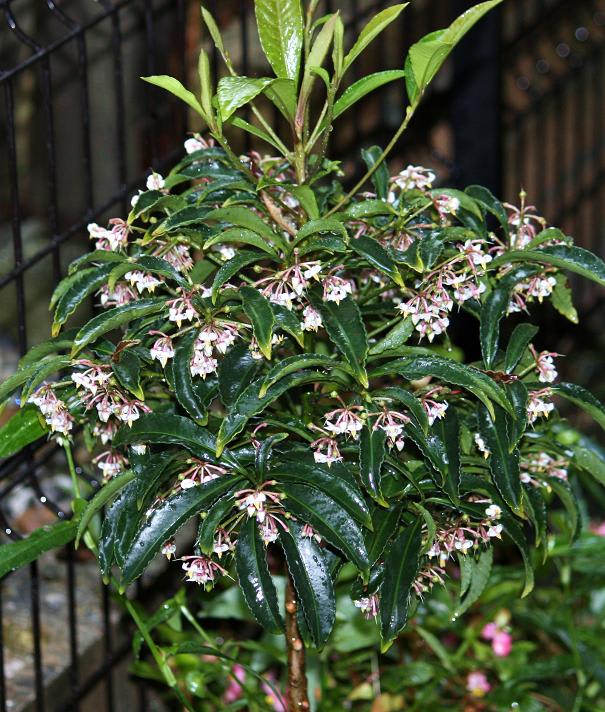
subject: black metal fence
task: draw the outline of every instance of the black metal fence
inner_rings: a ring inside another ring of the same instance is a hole
[[[169,73],[192,85],[195,54],[202,40],[198,0],[0,0],[0,378],[4,378],[30,344],[47,336],[49,322],[44,305],[70,259],[85,250],[86,224],[126,213],[130,197],[151,167],[161,172],[179,153],[189,120],[185,109],[137,79],[142,74]],[[561,223],[581,244],[602,253],[604,241],[605,43],[605,0],[510,0],[459,48],[450,67],[429,97],[393,162],[432,164],[445,179],[460,185],[479,182],[501,191],[512,202],[522,185],[550,221]],[[107,592],[88,563],[69,546],[58,562],[42,560],[0,583],[0,712],[11,710],[154,710],[143,687],[130,687],[121,666],[130,646]],[[0,463],[0,526],[7,539],[17,538],[45,520],[70,516],[61,481],[62,463],[52,444],[41,444]],[[401,66],[406,46],[423,34],[447,23],[456,13],[475,3],[470,0],[416,0],[357,71]],[[337,132],[334,149],[352,174],[361,145],[384,142],[400,119],[405,99],[403,86],[382,91]],[[216,14],[242,72],[253,74],[263,70],[250,17],[251,0],[217,0],[206,4]],[[353,35],[373,12],[392,3],[366,0],[325,0],[327,10],[340,9]],[[82,467],[79,474],[95,489],[95,477]]]

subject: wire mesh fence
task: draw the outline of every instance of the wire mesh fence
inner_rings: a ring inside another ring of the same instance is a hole
[[[150,169],[161,171],[182,152],[182,141],[193,126],[185,108],[137,79],[143,74],[170,73],[189,85],[195,85],[196,53],[203,39],[198,0],[0,0],[0,379],[5,378],[28,347],[47,336],[50,323],[46,309],[48,297],[71,259],[86,250],[86,225],[127,212],[129,200]],[[513,0],[489,19],[463,44],[429,96],[393,161],[393,169],[408,162],[429,164],[450,184],[484,183],[514,201],[521,185],[550,221],[561,223],[582,245],[603,253],[605,97],[605,0]],[[27,571],[9,575],[0,585],[0,710],[154,710],[145,686],[129,683],[124,667],[131,642],[116,609],[87,556],[68,547],[60,556],[32,564]],[[42,523],[71,516],[62,459],[53,443],[41,442],[0,463],[0,525],[5,541],[21,537]],[[385,143],[402,116],[406,100],[403,82],[375,94],[334,136],[334,153],[349,176],[356,175],[360,147]],[[473,4],[470,0],[417,0],[373,50],[370,66],[360,66],[358,73],[401,66],[408,44]],[[216,16],[241,72],[252,75],[264,72],[253,24],[251,0],[210,0],[205,4]],[[326,11],[341,10],[349,33],[354,36],[374,12],[393,3],[367,0],[325,0]],[[99,484],[83,453],[77,472],[91,494]],[[215,52],[213,64],[215,82],[221,71]],[[18,406],[9,403],[2,419]],[[582,295],[592,304],[596,293]]]

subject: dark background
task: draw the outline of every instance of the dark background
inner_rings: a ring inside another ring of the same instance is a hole
[[[198,0],[0,0],[0,380],[12,372],[20,353],[49,334],[48,297],[71,259],[87,249],[86,224],[126,214],[130,198],[151,168],[163,172],[181,153],[186,131],[200,128],[174,99],[137,79],[144,74],[171,74],[195,88],[197,53],[201,43],[211,50],[202,32]],[[454,52],[391,160],[392,173],[410,163],[434,167],[441,183],[460,187],[482,183],[510,202],[517,202],[521,186],[546,219],[574,236],[577,243],[604,256],[605,124],[605,0],[505,0],[501,9],[488,16]],[[64,610],[65,653],[63,681],[49,693],[48,683],[62,666],[51,666],[43,642],[48,631],[47,572],[35,563],[17,586],[29,633],[19,645],[26,672],[19,684],[30,691],[28,710],[126,710],[123,676],[118,667],[129,647],[116,633],[108,595],[99,592],[98,626],[101,644],[93,663],[82,664],[82,626],[90,625],[92,612],[77,609],[84,569],[69,546],[57,576],[71,605]],[[61,466],[52,448],[44,445],[0,463],[0,529],[13,539],[49,518],[69,514],[52,479]],[[582,325],[572,326],[546,308],[540,313],[542,347],[570,354],[561,364],[562,374],[604,396],[602,371],[603,291],[580,281],[573,282]],[[400,121],[407,102],[402,83],[374,94],[339,123],[334,135],[332,156],[341,159],[350,180],[359,172],[359,149],[372,144],[385,145]],[[422,35],[443,26],[475,2],[464,0],[415,0],[351,72],[351,81],[370,71],[402,67],[407,47]],[[217,18],[236,65],[248,75],[266,74],[250,11],[252,0],[208,0],[207,5]],[[9,618],[15,595],[14,575],[3,584],[0,605],[8,610],[0,632],[0,712],[17,697],[14,640]],[[325,10],[341,9],[351,38],[374,12],[393,3],[364,0],[326,0]],[[143,689],[128,691],[128,706],[152,709]]]

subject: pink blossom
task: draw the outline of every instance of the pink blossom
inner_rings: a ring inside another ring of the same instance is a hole
[[[498,633],[499,629],[498,625],[494,622],[490,622],[485,625],[482,630],[481,635],[485,640],[493,640],[497,633]]]
[[[491,686],[484,672],[479,671],[475,671],[468,674],[467,679],[467,689],[471,694],[472,696],[480,698],[485,696],[491,689]]]
[[[494,636],[492,642],[492,650],[497,657],[507,657],[510,653],[512,649],[512,636],[507,632],[499,630]]]
[[[598,536],[605,537],[605,521],[603,521],[599,523],[594,525],[591,529],[592,533]]]
[[[246,673],[242,665],[236,663],[232,669],[232,678],[223,695],[223,701],[226,703],[231,703],[236,701],[242,697],[243,693],[243,689],[240,683],[245,683]]]

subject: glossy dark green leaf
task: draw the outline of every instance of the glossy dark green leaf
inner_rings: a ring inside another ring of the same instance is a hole
[[[506,373],[513,373],[523,356],[530,343],[539,330],[536,326],[526,323],[521,323],[516,326],[510,338],[505,355],[504,369]]]
[[[158,236],[167,233],[181,230],[186,227],[196,225],[203,225],[205,218],[209,211],[207,208],[194,206],[190,205],[174,213],[160,223],[153,231],[153,236]]]
[[[128,470],[114,477],[99,489],[94,496],[88,503],[87,507],[82,513],[78,525],[75,544],[77,547],[80,540],[95,514],[112,499],[116,496],[118,492],[134,479],[135,474],[132,470]]]
[[[563,382],[550,386],[553,392],[571,402],[584,410],[605,430],[605,406],[586,389],[578,385]]]
[[[523,530],[511,515],[503,511],[500,521],[503,525],[504,531],[515,544],[521,555],[523,562],[525,576],[524,587],[521,594],[522,598],[526,596],[533,590],[535,578],[530,556],[530,546]]]
[[[305,223],[298,232],[294,244],[298,244],[302,242],[312,235],[327,233],[333,233],[342,238],[344,242],[348,241],[348,236],[345,226],[339,221],[332,218],[321,218],[323,219],[311,220]]]
[[[126,554],[123,569],[122,584],[126,586],[140,576],[153,557],[158,553],[164,543],[188,520],[201,512],[229,490],[236,488],[243,483],[243,479],[226,475],[203,485],[199,485],[183,491],[164,500],[151,512],[135,535]]]
[[[297,81],[301,62],[301,56],[303,45],[303,17],[300,0],[255,0],[255,11],[258,30],[262,48],[277,77]]]
[[[511,446],[518,444],[527,427],[528,421],[527,407],[529,395],[525,385],[522,381],[518,380],[509,383],[505,385],[506,392],[513,407],[514,416],[508,419],[509,437]]]
[[[508,273],[501,279],[497,286],[487,297],[481,308],[480,319],[480,339],[483,358],[486,368],[491,369],[498,351],[500,323],[505,315],[510,301],[511,293],[515,285],[535,273],[535,268],[531,266],[523,266]]]
[[[342,368],[344,365],[337,361],[332,357],[319,354],[309,353],[288,357],[282,360],[273,367],[266,376],[260,393],[261,397],[269,387],[285,376],[295,372],[306,368],[319,367],[327,370],[331,370],[335,368]]]
[[[215,234],[205,242],[204,249],[208,249],[211,245],[220,244],[239,243],[253,246],[260,249],[273,257],[277,256],[276,251],[266,238],[251,230],[245,228],[233,227],[219,232]]]
[[[217,500],[208,510],[200,525],[198,532],[197,545],[202,553],[209,556],[213,553],[217,529],[223,520],[235,505],[235,498],[233,493],[230,493]]]
[[[267,359],[271,359],[271,344],[275,322],[275,317],[270,303],[259,291],[252,287],[248,286],[243,286],[240,290],[244,311],[250,320],[253,328],[253,332],[261,352]]]
[[[0,429],[0,458],[6,458],[20,451],[27,445],[37,440],[42,437],[48,432],[48,428],[42,423],[38,408],[34,406],[25,406],[16,412]]]
[[[284,507],[302,521],[308,523],[327,541],[342,552],[362,573],[367,573],[369,569],[369,562],[364,540],[360,529],[343,505],[317,489],[308,487],[303,484],[281,481],[280,488],[287,496],[284,502]]]
[[[463,560],[469,569],[467,585],[461,588],[459,600],[455,611],[454,616],[458,617],[466,611],[480,598],[488,583],[492,569],[493,557],[493,549],[490,547],[479,553],[478,560],[471,553],[458,556],[462,565]]]
[[[484,207],[488,211],[497,218],[505,233],[509,233],[509,227],[507,213],[502,203],[485,187],[478,185],[471,185],[464,190],[468,195]]]
[[[141,270],[171,280],[181,287],[186,288],[190,287],[188,280],[174,267],[166,260],[160,257],[149,255],[143,255],[138,257],[131,264],[131,269],[136,270]]]
[[[382,161],[372,175],[372,181],[377,197],[381,199],[386,200],[388,196],[388,191],[390,176],[386,162]],[[366,149],[362,149],[361,154],[363,159],[367,166],[368,170],[372,170],[377,163],[381,160],[382,154],[382,149],[378,146],[372,146]]]
[[[140,378],[142,365],[140,360],[132,350],[125,349],[118,353],[115,359],[112,358],[111,364],[112,370],[121,386],[131,392],[139,399],[144,399],[144,394],[141,388]]]
[[[492,268],[515,262],[536,262],[542,264],[552,265],[581,275],[600,284],[605,286],[605,262],[588,250],[575,246],[555,245],[536,250],[507,251],[501,256],[493,260],[491,264]]]
[[[420,400],[414,396],[411,392],[399,387],[386,387],[375,392],[374,397],[377,401],[385,398],[391,402],[402,403],[414,418],[425,434],[428,432],[429,426],[428,416]]]
[[[351,240],[350,244],[353,250],[366,259],[369,264],[393,280],[398,286],[403,287],[404,285],[403,279],[394,261],[378,241],[365,235],[361,235],[358,239]]]
[[[75,538],[78,524],[77,519],[68,521],[60,521],[50,525],[40,527],[27,537],[18,541],[9,542],[0,546],[0,577],[34,561],[43,553],[67,544]]]
[[[490,453],[488,460],[493,481],[505,501],[513,510],[518,511],[521,500],[521,487],[519,463],[519,450],[511,443],[510,432],[510,418],[500,407],[494,406],[495,416],[493,420],[485,407],[478,407],[478,420],[480,433]]]
[[[385,444],[386,440],[386,434],[384,430],[380,428],[372,428],[367,424],[361,432],[359,440],[359,459],[360,475],[365,488],[372,497],[383,506],[387,505],[381,491],[381,469],[385,458],[386,452]]]
[[[308,294],[313,307],[321,314],[324,326],[331,340],[338,348],[348,362],[357,378],[364,387],[369,386],[365,367],[365,361],[368,350],[367,336],[362,318],[356,303],[348,297],[338,304],[334,302],[327,302],[322,299],[319,292],[313,291]]]
[[[221,400],[225,406],[231,406],[255,378],[261,366],[259,360],[253,357],[246,343],[238,342],[231,348],[220,362],[218,367],[219,389]]]
[[[275,318],[275,328],[283,331],[291,336],[297,341],[301,347],[304,343],[304,333],[301,326],[301,323],[296,312],[287,309],[285,306],[271,303]]]
[[[312,642],[318,648],[323,647],[329,637],[335,621],[335,596],[330,572],[322,550],[313,537],[302,536],[302,526],[289,520],[287,532],[280,529],[279,536],[289,570]]]
[[[379,12],[370,19],[364,26],[359,33],[352,47],[344,58],[343,65],[343,73],[367,47],[378,36],[395,20],[409,3],[402,3],[387,7]]]
[[[136,495],[136,501],[137,507],[140,511],[153,498],[166,478],[166,471],[174,456],[173,453],[166,452],[151,454],[147,451],[142,454],[137,453],[132,450],[129,453],[129,466],[135,475],[136,481],[134,488]]]
[[[397,530],[397,527],[401,513],[401,506],[397,504],[387,509],[383,507],[376,508],[372,515],[373,531],[367,533],[365,537],[369,560],[372,566],[378,561],[387,547],[387,543]]]
[[[551,295],[551,302],[554,308],[562,315],[570,321],[575,324],[579,323],[578,313],[573,304],[573,296],[571,288],[565,274],[560,273],[555,276],[556,282]]]
[[[64,332],[57,337],[53,337],[34,346],[19,360],[18,369],[29,367],[38,367],[41,361],[48,356],[56,354],[61,351],[70,350],[75,336],[78,329],[71,329]],[[4,384],[1,384],[0,389],[4,394]],[[0,401],[6,397],[0,394]]]
[[[398,348],[406,343],[414,332],[414,326],[412,318],[403,319],[396,324],[386,335],[370,348],[369,355],[380,355],[384,353],[389,352]]]
[[[385,557],[385,569],[384,578],[380,591],[380,617],[382,648],[384,652],[406,624],[412,587],[419,570],[422,541],[422,519],[418,518],[415,523],[406,527],[393,541]]]
[[[166,302],[164,298],[153,298],[151,299],[141,299],[123,306],[118,306],[103,312],[92,318],[86,325],[81,328],[76,336],[72,350],[72,357],[76,355],[89,344],[101,336],[136,319],[158,313],[166,309]]]
[[[21,395],[21,402],[25,402],[41,383],[47,380],[49,376],[57,373],[67,368],[71,365],[71,358],[64,356],[50,356],[40,361],[33,373],[28,378],[23,388]]]
[[[255,518],[250,518],[240,527],[236,547],[236,568],[239,584],[247,604],[255,618],[268,632],[278,634],[283,631],[283,623],[279,610],[276,589],[269,571],[266,556],[266,548],[261,539]]]
[[[430,375],[442,381],[456,385],[466,389],[475,395],[493,413],[491,400],[511,413],[512,409],[502,388],[486,374],[476,368],[437,355],[427,356],[429,355],[398,359],[384,364],[372,372],[372,376],[399,374],[409,380],[420,379]]]
[[[266,256],[259,252],[253,251],[247,251],[241,250],[235,256],[223,264],[216,273],[212,286],[212,298],[214,303],[216,301],[220,288],[234,276],[238,274],[246,266],[258,262],[263,259],[266,259]]]
[[[460,465],[460,426],[456,408],[450,404],[447,410],[444,418],[436,419],[432,426],[432,430],[439,438],[444,445],[446,458],[446,465],[444,475],[444,487],[445,491],[454,503],[458,502],[461,472]]]
[[[280,462],[270,470],[271,478],[280,483],[300,483],[318,489],[340,504],[357,523],[369,528],[373,527],[368,508],[363,497],[352,476],[347,477],[346,469],[342,466],[328,466],[302,458]]]
[[[86,298],[94,293],[104,285],[115,264],[110,263],[81,270],[64,278],[51,299],[50,309],[54,308],[54,316],[52,328],[53,337],[57,335],[61,327],[69,318]]]
[[[374,73],[363,77],[349,86],[340,96],[334,104],[333,111],[333,119],[335,119],[368,94],[386,84],[401,79],[405,76],[405,71],[401,70],[387,70]]]
[[[562,503],[567,514],[566,520],[566,524],[569,528],[570,536],[572,541],[576,539],[579,535],[582,527],[582,521],[579,502],[572,488],[568,482],[555,478],[548,478],[548,485],[555,493]]]
[[[425,435],[414,423],[408,423],[405,427],[406,434],[411,438],[418,448],[425,459],[437,473],[439,477],[436,477],[431,473],[440,488],[444,488],[446,478],[448,474],[448,455],[445,444],[439,436],[434,432],[430,432]]]
[[[203,419],[206,415],[206,408],[200,400],[194,386],[194,378],[191,373],[191,361],[198,332],[194,330],[187,333],[177,341],[173,358],[170,364],[172,369],[175,395],[180,404],[193,419]],[[196,379],[201,378],[196,375]]]

